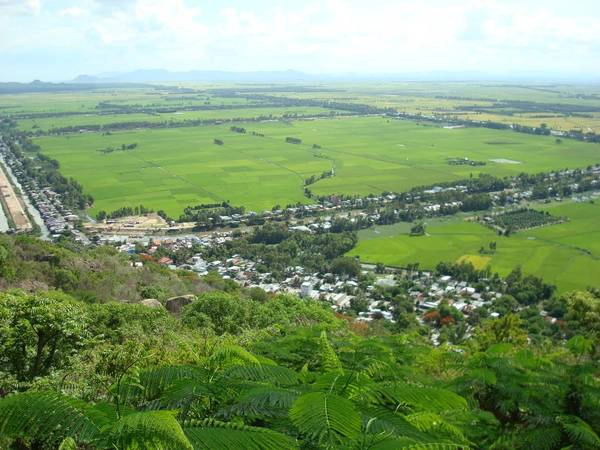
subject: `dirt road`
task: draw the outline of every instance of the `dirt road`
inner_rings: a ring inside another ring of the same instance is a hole
[[[0,167],[0,198],[7,213],[8,218],[13,224],[17,232],[26,232],[32,230],[32,225],[26,213],[21,199],[16,194],[3,167]]]

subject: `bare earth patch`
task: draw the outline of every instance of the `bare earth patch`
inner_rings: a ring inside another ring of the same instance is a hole
[[[492,162],[502,164],[521,164],[521,162],[519,161],[502,158],[497,158],[489,160],[492,161]]]
[[[464,263],[470,262],[476,269],[480,270],[484,268],[488,265],[492,258],[490,256],[474,255],[462,255],[458,260],[459,263],[466,262]]]

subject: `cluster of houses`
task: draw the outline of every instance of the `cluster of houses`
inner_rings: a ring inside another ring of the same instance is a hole
[[[352,299],[359,296],[367,300],[368,309],[359,313],[357,320],[367,322],[377,319],[392,320],[392,307],[389,302],[381,302],[374,293],[379,289],[391,288],[396,286],[398,278],[410,279],[414,286],[407,292],[417,308],[423,312],[437,308],[443,300],[468,316],[471,311],[482,306],[491,306],[494,300],[500,298],[502,294],[491,290],[487,286],[483,292],[465,281],[458,281],[449,276],[436,276],[430,271],[415,272],[403,270],[396,274],[377,275],[370,284],[359,283],[359,279],[328,273],[310,273],[302,266],[287,267],[283,279],[276,279],[272,273],[257,270],[260,261],[254,261],[235,255],[225,259],[208,261],[201,252],[195,254],[182,264],[177,265],[168,257],[164,256],[155,259],[158,263],[174,269],[192,271],[203,277],[210,272],[216,272],[224,279],[233,281],[246,288],[259,288],[269,293],[293,294],[303,298],[317,299],[329,302],[334,310],[343,311],[350,308]],[[204,237],[190,236],[149,241],[140,255],[153,257],[161,246],[171,251],[200,245],[206,247],[220,245],[233,238],[229,233],[213,233]],[[136,253],[140,248],[133,243],[126,243],[118,247],[121,252]]]
[[[293,218],[300,219],[308,217],[318,217],[319,221],[312,224],[306,224],[306,227],[310,225],[312,230],[323,229],[328,229],[327,225],[323,226],[323,222],[331,221],[333,216],[341,211],[351,209],[359,209],[364,207],[369,204],[382,204],[389,203],[397,197],[394,195],[382,196],[348,199],[343,200],[333,196],[328,200],[326,200],[321,203],[317,203],[264,211],[259,213],[251,211],[242,214],[220,215],[213,220],[221,226],[237,227],[241,225],[252,225],[259,218],[265,221],[281,221],[293,219]],[[199,223],[200,226],[209,226],[205,223]],[[306,229],[300,228],[299,231],[307,231]]]
[[[60,195],[49,188],[40,188],[35,180],[31,180],[26,188],[32,201],[39,213],[51,234],[55,235],[59,235],[68,230],[74,230],[74,224],[78,221],[79,217],[68,210],[64,210],[60,199]]]
[[[21,187],[25,192],[38,212],[45,226],[53,237],[57,237],[67,231],[73,232],[76,229],[74,225],[80,217],[63,207],[61,200],[61,196],[49,188],[40,186],[36,180],[27,177],[24,171],[21,161],[12,154],[4,144],[0,142],[0,153],[4,162],[10,169],[12,173],[20,182]]]
[[[369,285],[366,290],[361,288],[357,279],[329,273],[310,273],[302,266],[288,267],[285,271],[285,277],[277,280],[272,273],[257,270],[260,261],[253,261],[235,254],[227,259],[207,261],[200,252],[195,254],[182,264],[177,265],[167,256],[152,258],[158,263],[172,269],[192,271],[203,277],[210,272],[218,273],[223,279],[232,280],[246,288],[259,288],[268,293],[292,294],[304,298],[317,299],[330,302],[333,310],[340,311],[349,308],[351,300],[360,294],[368,299],[375,286]],[[118,245],[119,251],[131,254],[139,253],[143,257],[151,257],[159,252],[159,248],[163,247],[171,252],[199,245],[205,247],[220,245],[231,239],[231,233],[219,232],[202,237],[188,236],[136,242],[143,244],[143,251],[134,241]],[[370,299],[369,311],[361,314],[361,320],[371,320],[371,315],[379,313],[385,318],[391,320],[391,312],[378,309],[379,301]],[[385,281],[375,283],[382,286]]]
[[[458,281],[447,275],[435,277],[431,272],[422,272],[413,277],[414,287],[409,290],[408,294],[415,302],[418,309],[425,311],[438,308],[442,301],[446,302],[458,310],[467,315],[475,309],[485,306],[491,306],[494,300],[501,298],[503,294],[491,290],[487,285],[484,291],[478,291],[477,288],[464,281]]]
[[[313,273],[300,266],[287,267],[282,276],[276,278],[271,272],[265,272],[260,260],[255,261],[236,255],[222,259],[208,260],[200,250],[183,263],[176,264],[167,256],[160,256],[171,252],[160,252],[161,247],[170,251],[195,248],[199,245],[206,248],[223,244],[233,238],[229,232],[216,232],[201,237],[193,235],[175,238],[153,239],[143,242],[141,247],[133,242],[122,244],[118,247],[120,251],[151,258],[157,262],[174,270],[189,270],[203,277],[213,271],[226,280],[231,280],[247,289],[258,288],[268,293],[296,295],[301,298],[327,301],[334,311],[345,312],[359,304],[365,309],[357,313],[356,321],[368,323],[377,320],[394,321],[394,306],[381,295],[383,291],[397,286],[400,281],[411,281],[406,294],[417,311],[417,319],[422,324],[427,324],[426,315],[433,310],[438,310],[443,303],[455,308],[467,317],[479,308],[486,307],[492,318],[500,316],[494,309],[495,301],[502,297],[502,293],[492,289],[484,278],[475,283],[458,280],[448,275],[438,275],[432,272],[404,269],[385,274],[374,274],[370,265],[365,265],[359,279],[330,273]],[[433,327],[431,338],[435,345],[440,331]],[[542,315],[550,322],[555,320],[542,311]],[[143,262],[139,261],[132,264],[141,267]],[[362,300],[353,305],[352,300],[358,298]]]

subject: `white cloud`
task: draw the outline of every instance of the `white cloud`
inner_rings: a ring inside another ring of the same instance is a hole
[[[287,2],[272,0],[210,2],[195,0],[64,0],[60,7],[38,0],[9,1],[0,0],[0,12],[11,11],[19,17],[18,21],[0,17],[0,49],[19,51],[63,48],[74,57],[83,55],[88,72],[100,66],[106,71],[150,67],[162,67],[178,70],[194,69],[265,70],[290,68],[308,71],[409,72],[432,70],[505,70],[509,64],[514,70],[563,70],[570,67],[584,68],[589,72],[600,70],[600,7],[593,0],[581,0],[578,9],[557,0],[458,0],[451,2],[440,0],[413,1],[403,0],[313,0],[302,2]],[[32,31],[23,35],[23,28]]]
[[[0,11],[5,14],[12,15],[39,15],[42,9],[42,5],[40,0],[0,0]]]
[[[84,10],[81,8],[77,6],[73,6],[73,7],[66,8],[58,12],[59,16],[69,17],[73,17],[75,18],[80,17],[84,15]]]
[[[25,2],[26,6],[30,9],[32,13],[36,15],[40,14],[42,6],[41,4],[41,0],[25,0]]]

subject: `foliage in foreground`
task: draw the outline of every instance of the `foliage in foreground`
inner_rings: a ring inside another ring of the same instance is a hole
[[[0,448],[19,449],[286,449],[290,448],[405,449],[600,449],[600,384],[596,354],[598,336],[594,319],[598,303],[592,295],[576,292],[564,298],[566,323],[576,334],[565,343],[529,343],[521,321],[512,315],[481,323],[466,346],[432,347],[419,335],[394,335],[355,328],[366,336],[355,335],[338,319],[318,305],[288,297],[252,300],[217,292],[206,294],[187,306],[179,319],[162,310],[127,304],[85,304],[59,292],[28,294],[16,290],[0,296]]]
[[[461,351],[451,348],[432,349],[405,336],[358,338],[344,333],[331,335],[308,329],[256,343],[254,352],[224,341],[200,355],[195,363],[143,366],[142,358],[132,359],[117,371],[106,394],[85,402],[69,394],[68,382],[58,386],[42,385],[0,399],[0,444],[23,449],[77,448],[96,449],[265,449],[312,448],[401,449],[466,449],[471,448],[522,449],[599,448],[600,394],[596,364],[590,359],[591,341],[580,336],[570,340],[567,348],[542,353],[517,345],[496,342],[484,351]],[[284,347],[287,357],[277,361],[264,355],[278,353]],[[306,362],[297,370],[299,359]]]

